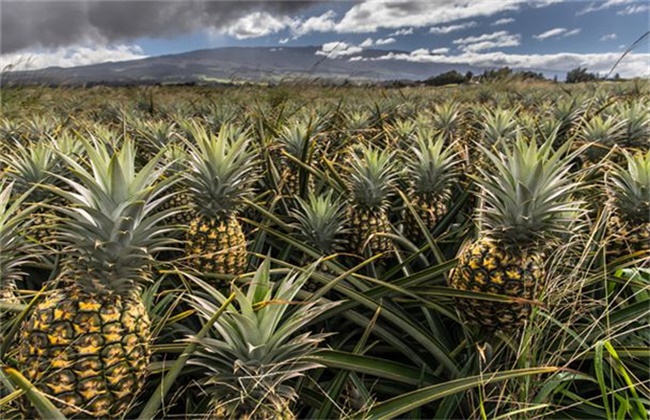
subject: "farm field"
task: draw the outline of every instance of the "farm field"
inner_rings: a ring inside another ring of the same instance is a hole
[[[234,418],[238,419],[541,418],[648,418],[650,410],[650,104],[647,80],[574,84],[519,81],[433,88],[319,87],[304,85],[215,87],[179,86],[64,88],[28,87],[1,89],[0,134],[0,418]]]

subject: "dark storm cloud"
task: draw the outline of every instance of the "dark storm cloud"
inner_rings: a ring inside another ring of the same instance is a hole
[[[57,1],[2,0],[0,4],[0,49],[3,54],[30,47],[58,47],[86,41],[105,41],[109,42],[132,39],[144,36],[170,36],[204,27],[213,27],[218,29],[253,11],[266,11],[270,13],[289,14],[314,4],[313,1],[213,1],[204,0],[184,1],[139,1],[95,0]]]

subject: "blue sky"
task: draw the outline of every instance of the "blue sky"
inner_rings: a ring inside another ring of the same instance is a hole
[[[118,2],[107,3],[97,0],[80,0],[67,3],[28,1],[28,7],[9,0],[3,0],[3,38],[9,37],[2,45],[3,66],[12,61],[22,61],[25,68],[36,68],[51,65],[69,66],[137,58],[209,48],[237,46],[266,46],[270,47],[315,46],[330,59],[363,60],[363,51],[369,49],[387,50],[385,59],[440,62],[491,66],[508,65],[512,67],[566,71],[580,65],[601,73],[606,72],[625,49],[650,29],[650,2],[628,0],[568,1],[558,0],[481,0],[477,1],[455,0],[381,2],[374,0],[347,2],[230,2],[198,1],[190,5],[174,1]],[[650,44],[646,38],[616,69],[624,76],[648,76],[650,72]],[[19,27],[4,29],[16,20],[28,23]]]

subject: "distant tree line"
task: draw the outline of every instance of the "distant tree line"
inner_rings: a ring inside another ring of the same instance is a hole
[[[510,68],[506,66],[498,69],[485,70],[482,74],[475,75],[470,71],[464,74],[461,73],[456,70],[452,70],[430,77],[422,82],[424,84],[428,86],[441,86],[455,84],[465,84],[473,82],[480,83],[507,80],[540,81],[544,81],[548,80],[542,72],[527,71],[514,71]],[[567,72],[565,83],[578,83],[605,80],[605,78],[601,78],[596,74],[588,72],[586,68],[578,67]],[[619,81],[623,80],[617,72],[613,77],[607,80]],[[558,82],[556,75],[552,81]]]

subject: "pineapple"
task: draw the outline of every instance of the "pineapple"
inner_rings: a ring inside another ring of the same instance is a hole
[[[391,228],[388,216],[388,199],[394,186],[396,176],[392,160],[396,153],[377,149],[370,146],[361,146],[359,150],[351,152],[347,163],[349,174],[347,182],[350,196],[347,213],[348,245],[351,252],[363,257],[368,250],[370,254],[390,251],[392,247],[392,242],[385,234],[390,232]]]
[[[405,234],[413,243],[420,242],[423,238],[422,231],[414,212],[428,230],[432,230],[447,212],[453,185],[457,180],[459,159],[452,146],[445,146],[445,138],[441,135],[436,138],[428,136],[425,131],[418,133],[415,143],[411,148],[411,156],[406,157],[408,178],[409,177],[407,196],[411,198],[411,209],[406,209],[405,220]]]
[[[650,256],[650,150],[644,154],[640,152],[634,155],[624,153],[627,163],[627,169],[615,164],[611,172],[611,181],[609,189],[610,199],[607,204],[611,214],[608,220],[608,254],[614,258],[628,255],[632,253],[641,252],[644,257]]]
[[[266,260],[256,272],[245,293],[235,286],[236,304],[229,307],[214,324],[208,337],[195,339],[198,345],[188,363],[202,367],[205,377],[201,384],[210,401],[211,410],[210,417],[224,419],[296,419],[290,405],[298,397],[291,381],[309,370],[320,366],[307,358],[314,354],[319,343],[325,338],[325,334],[314,334],[308,331],[297,334],[311,321],[334,306],[339,302],[327,303],[320,301],[298,303],[295,308],[291,308],[297,293],[311,275],[309,271],[300,275],[291,274],[274,284],[270,280],[269,264]],[[208,323],[226,298],[208,285],[202,283],[207,296],[193,296],[193,305],[201,317]]]
[[[314,181],[309,172],[301,167],[300,162],[308,166],[312,160],[314,151],[314,134],[310,125],[299,121],[289,121],[282,131],[278,139],[282,150],[284,154],[281,159],[281,172],[280,176],[281,180],[282,192],[286,193],[290,196],[300,196],[304,188],[308,190],[313,190],[314,186]]]
[[[49,396],[64,415],[102,418],[122,416],[143,385],[150,356],[150,321],[140,295],[141,283],[149,281],[153,253],[165,247],[169,241],[163,237],[167,229],[158,225],[167,214],[155,210],[164,199],[169,182],[157,182],[164,169],[153,160],[137,173],[135,169],[135,150],[128,140],[120,150],[114,151],[99,143],[92,144],[83,140],[91,169],[87,170],[70,158],[64,159],[81,181],[66,180],[73,192],[58,190],[72,205],[61,210],[65,215],[56,237],[64,246],[62,268],[57,279],[58,287],[50,291],[21,326],[16,358],[23,373],[36,387]]]
[[[158,154],[158,152],[173,141],[175,137],[175,124],[164,121],[150,121],[146,120],[136,124],[137,136],[143,139],[142,144],[139,144],[140,157],[145,164],[147,162]]]
[[[333,198],[331,189],[329,192],[317,196],[311,193],[306,201],[298,197],[298,207],[291,214],[295,221],[293,226],[297,229],[298,237],[307,245],[320,252],[320,256],[324,257],[341,252],[343,248],[345,229],[345,207],[343,203]],[[315,286],[312,282],[308,281],[306,286],[307,290],[313,291]],[[299,263],[306,264],[307,256]]]
[[[598,164],[621,142],[624,132],[624,122],[613,116],[607,117],[596,115],[584,123],[577,135],[578,141],[576,145],[581,146],[585,144],[586,148],[580,156],[582,157],[582,166],[586,168],[591,168]]]
[[[479,213],[481,228],[477,240],[466,245],[460,251],[458,265],[450,274],[450,286],[456,289],[503,295],[515,298],[531,300],[536,298],[544,282],[545,246],[549,246],[557,233],[569,230],[568,225],[580,208],[580,203],[574,200],[571,195],[577,184],[568,176],[571,156],[565,156],[567,150],[552,151],[553,137],[538,147],[536,141],[518,136],[514,144],[501,152],[482,150],[494,168],[490,172],[481,168],[482,178],[476,180],[481,189],[480,195],[483,205]],[[468,321],[493,330],[512,330],[522,326],[530,313],[531,305],[523,302],[503,302],[460,298],[456,301],[458,308]]]
[[[251,185],[256,179],[254,171],[255,164],[249,138],[246,133],[236,131],[232,125],[223,125],[217,136],[207,133],[203,127],[193,124],[192,136],[196,145],[188,142],[189,152],[189,170],[184,173],[184,182],[187,188],[196,217],[190,223],[186,235],[185,253],[190,265],[203,273],[215,273],[237,275],[244,273],[247,265],[247,250],[246,239],[237,215],[243,201],[251,192]]]
[[[462,113],[458,102],[454,101],[448,101],[434,106],[434,111],[432,121],[432,125],[435,131],[441,135],[448,144],[454,143],[457,138],[458,140],[459,132],[461,129],[462,117]]]
[[[25,242],[21,230],[25,228],[31,220],[27,220],[35,207],[26,207],[22,206],[30,191],[17,198],[12,196],[13,183],[7,185],[0,181],[0,251],[0,297],[0,303],[14,304],[18,301],[15,295],[16,281],[20,280],[24,274],[21,270],[21,266],[33,259],[32,254],[28,252],[29,244]],[[8,323],[0,313],[0,342],[3,342],[4,330]]]
[[[632,150],[637,150],[644,151],[650,150],[650,112],[647,103],[640,101],[636,101],[629,104],[624,104],[618,107],[614,111],[624,123],[623,130],[623,144],[628,148]]]
[[[51,193],[43,186],[61,184],[57,176],[63,174],[62,163],[55,151],[50,145],[44,142],[29,144],[27,148],[15,147],[10,153],[0,157],[7,167],[7,176],[15,182],[15,191],[20,194],[30,191],[28,198],[24,205],[38,204],[38,211],[33,214],[31,226],[25,233],[36,243],[43,244],[50,244],[53,240],[53,235],[55,220],[58,216],[57,212],[49,211],[43,204],[47,203],[54,208],[60,207],[64,204],[62,198]]]

